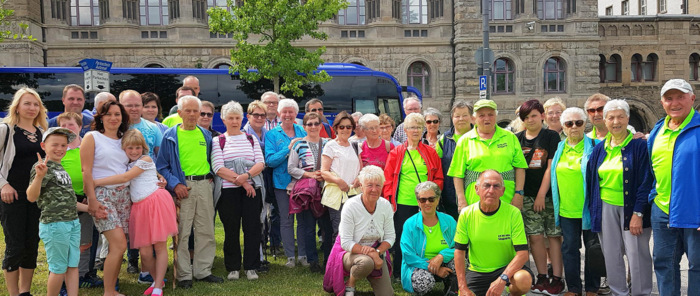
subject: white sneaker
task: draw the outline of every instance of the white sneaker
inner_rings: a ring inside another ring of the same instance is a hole
[[[300,264],[305,267],[309,267],[310,265],[307,260],[307,257],[305,256],[299,256],[298,259],[299,264]]]
[[[291,258],[288,258],[287,263],[284,265],[289,268],[293,268],[296,266],[295,259],[293,257],[289,257]]]
[[[229,271],[228,277],[227,275],[228,280],[238,280],[240,276],[239,273],[239,271],[231,271],[230,273]]]
[[[246,276],[248,280],[257,280],[258,278],[258,276],[255,270],[246,270]]]

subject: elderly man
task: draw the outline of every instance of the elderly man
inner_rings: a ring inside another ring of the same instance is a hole
[[[422,110],[422,103],[416,96],[411,96],[404,99],[403,103],[405,115],[413,113],[420,113]],[[394,134],[393,139],[400,143],[404,143],[406,141],[407,137],[403,127],[403,122],[397,126]]]
[[[661,88],[661,103],[667,115],[655,125],[650,134],[648,144],[651,160],[652,170],[655,181],[650,194],[649,200],[652,205],[651,218],[654,244],[653,255],[654,266],[660,295],[681,295],[680,288],[681,280],[679,263],[684,252],[689,262],[687,295],[698,295],[700,288],[700,199],[697,194],[700,190],[700,155],[697,150],[700,145],[700,116],[692,109],[696,98],[691,85],[683,79],[671,79]]]
[[[81,115],[82,125],[80,136],[83,137],[91,129],[91,125],[94,119],[93,118],[89,111],[83,112],[82,111],[85,104],[85,96],[84,89],[80,86],[75,84],[71,84],[64,87],[62,95],[62,102],[64,106],[64,112],[72,112]],[[50,127],[58,127],[57,117],[53,117],[48,122]]]
[[[116,102],[117,98],[112,94],[108,92],[99,92],[94,98],[94,102],[93,115],[96,115],[98,110],[100,109],[102,105],[109,101],[113,101]]]
[[[119,97],[119,101],[125,108],[129,117],[130,128],[138,129],[144,137],[149,149],[148,153],[151,158],[155,159],[160,147],[163,135],[157,125],[141,117],[143,109],[142,97],[136,90],[125,90],[120,93]]]
[[[323,112],[324,112],[323,102],[317,98],[313,98],[306,103],[305,108],[305,113],[313,112],[317,113],[321,117],[323,128],[320,132],[320,136],[323,138],[327,138],[334,139],[335,137],[335,133],[329,123]]]
[[[163,138],[162,149],[158,156],[156,163],[158,172],[167,180],[167,189],[174,193],[180,206],[178,226],[179,234],[177,248],[177,286],[183,288],[191,288],[193,275],[199,281],[218,283],[223,282],[222,278],[212,275],[211,271],[216,249],[216,245],[214,233],[214,213],[212,182],[213,176],[211,172],[210,161],[212,137],[210,132],[196,125],[200,115],[201,101],[195,96],[183,96],[178,103],[178,114],[182,117],[183,122],[167,130]],[[194,225],[197,232],[195,237],[193,265],[190,265],[190,255],[187,243]]]
[[[168,127],[172,127],[179,123],[182,123],[182,118],[177,114],[178,106],[179,97],[180,98],[186,95],[195,96],[195,90],[188,86],[182,86],[176,90],[176,94],[175,103],[177,104],[172,107],[168,116],[163,119],[162,123]]]
[[[454,241],[455,245],[454,261],[459,285],[460,295],[483,295],[494,296],[501,295],[507,285],[511,295],[523,295],[528,292],[534,280],[534,276],[531,270],[525,265],[528,260],[528,247],[522,217],[519,209],[500,200],[504,193],[505,187],[501,174],[494,170],[486,170],[479,175],[475,188],[480,199],[478,203],[473,204],[463,210],[459,217]],[[465,254],[468,249],[470,267],[465,269]]]
[[[281,121],[277,109],[278,109],[278,105],[280,98],[278,94],[272,91],[264,92],[261,97],[261,101],[267,106],[266,114],[265,129],[269,131],[273,129],[278,126]]]

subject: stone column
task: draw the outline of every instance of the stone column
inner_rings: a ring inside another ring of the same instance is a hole
[[[191,0],[181,0],[179,1],[180,9],[180,17],[178,21],[176,22],[181,23],[195,23],[196,21],[193,16],[193,1]]]
[[[393,0],[379,0],[380,2],[380,14],[379,21],[382,22],[400,22],[400,20],[397,20],[392,17],[392,10]]]
[[[108,1],[109,9],[109,18],[105,19],[104,22],[105,24],[114,23],[125,23],[128,21],[125,19],[124,12],[124,4],[122,0],[111,0],[113,1]]]

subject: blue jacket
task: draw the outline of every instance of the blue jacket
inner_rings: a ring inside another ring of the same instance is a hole
[[[647,228],[651,226],[650,219],[651,208],[648,202],[648,198],[651,187],[651,172],[649,158],[647,152],[647,142],[643,139],[632,139],[626,147],[621,148],[623,169],[624,211],[624,230],[629,230],[629,224],[634,212],[640,212],[644,214],[643,219],[643,227]],[[590,201],[589,207],[591,218],[591,230],[594,232],[601,232],[602,201],[600,193],[599,169],[603,162],[607,154],[604,141],[595,146],[589,160],[586,177],[587,189],[587,195],[586,200]]]
[[[681,131],[676,140],[673,152],[671,178],[672,187],[671,192],[671,197],[669,209],[669,223],[670,227],[679,228],[692,228],[697,229],[700,225],[700,199],[698,195],[700,191],[700,152],[700,116],[697,112],[692,111],[694,114],[689,123]],[[649,137],[648,146],[648,152],[651,160],[652,148],[657,135],[663,127],[665,119],[660,119],[652,130]],[[649,203],[652,203],[657,194],[656,189],[656,175],[652,169],[654,180],[649,196]]]
[[[562,155],[564,146],[567,140],[565,139],[560,142],[552,162],[551,177],[551,183],[555,222],[556,226],[560,225],[559,207],[560,195],[559,189],[557,183],[556,167]],[[583,188],[580,189],[584,191],[584,196],[586,196],[587,187],[585,178],[589,159],[594,147],[599,141],[593,140],[585,135],[582,141],[584,141],[584,149],[583,156],[581,160],[581,165],[582,177],[584,180]],[[582,217],[582,229],[589,230],[591,226],[591,222],[590,211],[586,210],[589,208],[589,200],[585,198],[584,205],[584,209]]]
[[[177,129],[182,124],[177,124],[177,125],[166,130],[161,145],[156,161],[156,167],[158,172],[166,179],[167,183],[166,188],[172,192],[177,184],[182,184],[187,186],[184,173],[181,168],[179,156],[178,140],[177,135]],[[212,139],[211,132],[198,126],[197,127],[203,132],[207,147],[207,162],[211,164],[211,158],[210,160]]]
[[[269,131],[265,134],[265,162],[267,166],[273,168],[273,180],[275,188],[285,190],[291,179],[291,177],[287,171],[287,167],[289,154],[290,151],[288,146],[293,138],[288,137],[280,125]],[[306,133],[301,126],[294,124],[295,138],[305,137]]]
[[[426,236],[423,229],[423,215],[419,212],[406,220],[403,227],[403,231],[400,243],[403,256],[401,268],[401,281],[404,290],[413,294],[412,282],[411,280],[413,271],[417,268],[428,270],[428,261],[424,255],[426,244]],[[450,215],[440,212],[436,212],[443,237],[447,241],[448,247],[439,253],[444,257],[443,262],[447,263],[453,260],[454,256],[454,238],[456,231],[456,222]]]

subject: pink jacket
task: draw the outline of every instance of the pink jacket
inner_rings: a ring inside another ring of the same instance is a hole
[[[344,254],[348,252],[341,247],[339,235],[337,236],[326,265],[326,271],[324,276],[323,287],[325,292],[334,293],[338,296],[344,295],[345,291],[345,277],[350,275],[350,272],[344,270],[343,259]],[[387,265],[389,272],[390,278],[392,274],[392,267],[391,260],[387,260]],[[385,258],[391,258],[388,249],[385,254]]]

